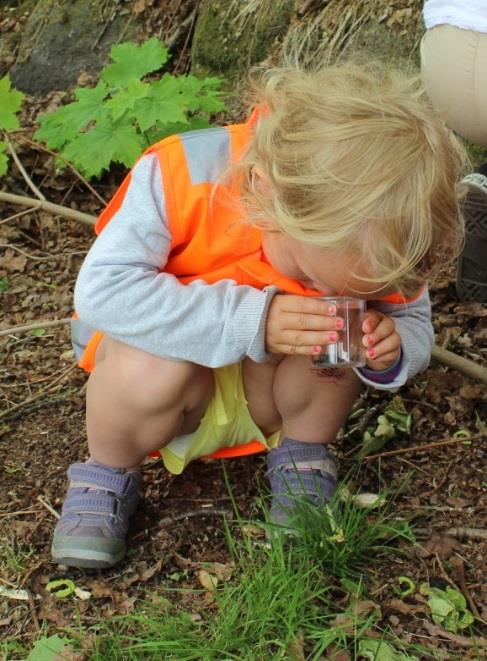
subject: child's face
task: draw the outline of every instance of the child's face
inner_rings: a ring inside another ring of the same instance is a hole
[[[274,268],[283,275],[299,281],[308,288],[315,289],[321,292],[326,296],[347,295],[370,300],[380,298],[392,292],[391,286],[380,289],[379,283],[371,283],[360,280],[357,276],[371,277],[366,267],[353,252],[339,251],[314,246],[299,241],[280,231],[264,231],[262,242],[265,255]]]

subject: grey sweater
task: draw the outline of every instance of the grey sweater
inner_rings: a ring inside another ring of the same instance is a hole
[[[162,272],[170,251],[171,237],[168,226],[159,164],[156,155],[147,154],[134,167],[130,184],[121,207],[94,242],[82,266],[75,286],[75,308],[80,319],[81,335],[89,336],[90,329],[97,329],[118,340],[148,353],[178,361],[185,360],[211,367],[217,367],[239,362],[247,356],[258,363],[269,359],[265,346],[265,330],[267,311],[272,298],[279,290],[274,286],[261,290],[226,279],[211,285],[200,279],[183,286],[172,274]],[[393,390],[405,383],[408,378],[427,367],[433,342],[430,301],[426,287],[421,296],[409,304],[401,305],[374,301],[367,304],[394,318],[402,343],[401,370],[390,383],[377,383],[366,376],[368,372],[356,371],[362,381],[377,388]]]

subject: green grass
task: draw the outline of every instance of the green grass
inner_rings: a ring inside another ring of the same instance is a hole
[[[175,589],[169,579],[139,603],[133,613],[106,620],[89,629],[67,630],[66,644],[71,643],[75,649],[80,647],[88,632],[94,645],[88,656],[95,661],[162,659],[182,661],[290,661],[319,661],[331,646],[336,650],[348,650],[351,658],[374,658],[359,655],[361,651],[373,649],[377,660],[404,661],[418,659],[417,655],[405,652],[392,632],[380,626],[380,608],[374,606],[365,593],[364,568],[390,550],[390,541],[400,539],[413,541],[412,533],[404,521],[396,521],[386,507],[375,510],[360,509],[349,499],[343,500],[339,494],[329,507],[315,508],[300,502],[301,521],[299,537],[289,540],[265,523],[259,524],[271,530],[272,543],[244,534],[244,522],[238,518],[237,527],[226,523],[227,540],[234,567],[231,580],[219,584],[209,600],[207,591]],[[430,654],[422,653],[420,659],[430,658]]]
[[[6,578],[17,575],[25,570],[29,560],[36,550],[31,546],[24,547],[16,543],[16,537],[7,528],[0,538],[0,575]]]
[[[356,578],[362,575],[373,559],[378,562],[385,554],[399,551],[390,542],[402,540],[413,544],[415,540],[412,530],[407,522],[396,517],[393,512],[393,501],[388,502],[384,496],[385,505],[379,509],[359,507],[348,496],[349,490],[345,483],[339,490],[331,503],[323,507],[314,507],[305,501],[297,502],[299,514],[293,526],[297,535],[295,544],[298,551],[321,566],[324,571],[338,578]],[[278,527],[267,524],[270,531],[279,531]]]

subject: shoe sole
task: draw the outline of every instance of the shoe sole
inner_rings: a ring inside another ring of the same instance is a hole
[[[467,196],[463,205],[463,211],[466,229],[466,243],[465,248],[458,262],[456,285],[457,295],[461,300],[466,301],[483,303],[487,302],[487,193],[475,186],[470,186]],[[483,263],[479,263],[477,254],[482,243],[485,247],[485,259]]]
[[[126,551],[125,543],[116,550],[107,550],[90,548],[88,543],[84,549],[81,543],[81,538],[69,538],[65,540],[54,541],[51,550],[51,555],[54,562],[60,564],[72,567],[100,569],[112,567],[124,558]]]

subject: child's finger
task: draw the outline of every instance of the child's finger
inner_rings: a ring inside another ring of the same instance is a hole
[[[284,353],[294,353],[312,355],[318,355],[321,351],[321,347],[330,344],[337,342],[339,338],[337,331],[324,332],[309,331],[305,332],[287,331],[282,331],[279,336],[279,346],[286,348],[280,350]]]
[[[366,354],[368,359],[374,360],[380,359],[382,361],[387,354],[400,351],[399,350],[401,342],[400,337],[397,333],[394,333],[383,340],[379,342],[373,346],[367,349]]]
[[[372,347],[376,345],[381,341],[391,335],[395,333],[395,325],[392,319],[386,316],[381,318],[380,322],[377,326],[373,332],[369,332],[363,336],[362,343],[367,347]]]
[[[336,306],[334,303],[314,297],[308,297],[296,295],[278,295],[280,307],[282,312],[286,312],[310,315],[336,315]]]
[[[397,360],[399,356],[399,352],[395,351],[386,354],[375,360],[367,359],[367,367],[374,369],[381,370],[390,368]]]
[[[362,324],[362,329],[363,333],[370,333],[374,332],[377,327],[380,323],[383,317],[380,313],[375,310],[367,310],[364,315],[364,320]]]
[[[281,328],[292,331],[326,331],[339,330],[343,329],[344,323],[343,319],[339,317],[305,313],[296,313],[286,312],[281,315],[280,322]]]

